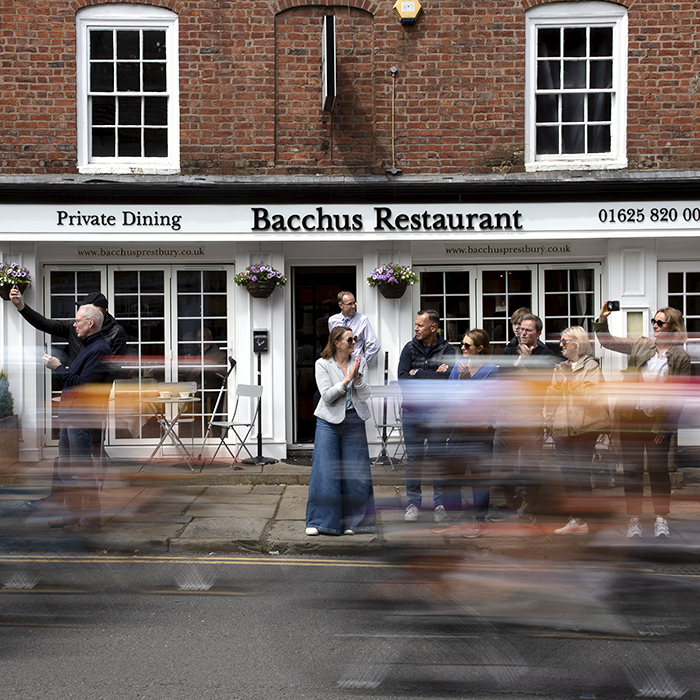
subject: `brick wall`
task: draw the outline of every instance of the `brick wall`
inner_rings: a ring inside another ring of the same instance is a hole
[[[413,27],[402,27],[393,14],[391,1],[350,0],[334,7],[331,0],[267,2],[263,0],[184,0],[157,3],[179,14],[182,175],[332,173],[359,174],[383,173],[394,164],[405,174],[516,172],[523,169],[524,125],[524,17],[531,0],[498,0],[472,3],[461,0],[425,0],[423,15]],[[0,175],[43,174],[76,174],[75,13],[84,3],[64,0],[36,0],[32,3],[6,2],[0,6]],[[699,108],[696,62],[700,44],[700,6],[693,2],[629,1],[628,159],[630,169],[699,167],[700,158],[695,126]],[[338,99],[332,115],[321,112],[320,63],[321,15],[336,13],[338,36]],[[399,70],[392,78],[391,65]]]

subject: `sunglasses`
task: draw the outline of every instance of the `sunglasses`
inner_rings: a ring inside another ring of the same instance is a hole
[[[462,342],[461,345],[461,347],[465,347],[469,348],[474,347],[474,345],[469,343]]]
[[[346,340],[346,342],[351,343],[356,343],[359,339],[358,335],[353,337],[348,337]]]
[[[666,325],[666,323],[668,322],[655,319],[654,318],[651,322],[652,326],[657,326],[662,327],[660,326]]]

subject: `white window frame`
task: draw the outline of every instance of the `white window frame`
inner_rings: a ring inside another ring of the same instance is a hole
[[[78,171],[82,174],[177,174],[180,170],[178,47],[178,16],[170,10],[153,6],[118,3],[92,6],[82,9],[77,13],[76,26],[77,94],[77,143]],[[96,28],[113,29],[160,29],[166,31],[166,79],[168,103],[168,157],[162,158],[91,157],[91,130],[88,93],[89,87],[89,31]]]
[[[627,59],[628,31],[627,10],[622,6],[607,2],[574,2],[552,3],[533,8],[526,13],[526,63],[525,120],[525,166],[527,172],[565,170],[619,169],[627,167],[626,142],[627,115],[626,111],[627,95]],[[599,25],[613,26],[613,68],[611,150],[610,154],[536,154],[535,93],[536,89],[537,29],[543,27],[590,27]]]

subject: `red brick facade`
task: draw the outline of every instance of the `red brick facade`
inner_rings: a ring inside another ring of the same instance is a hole
[[[215,0],[154,1],[178,14],[180,51],[180,138],[182,175],[383,174],[394,164],[405,174],[443,175],[522,171],[524,145],[525,11],[538,3],[527,0],[499,0],[473,3],[462,0],[423,0],[424,12],[415,25],[403,28],[392,11],[393,1]],[[0,84],[0,175],[76,174],[75,14],[81,7],[100,3],[61,0],[3,3],[0,9],[2,80]],[[695,127],[700,109],[700,80],[696,74],[700,40],[700,6],[692,2],[633,0],[625,3],[629,12],[627,155],[630,169],[688,169],[700,167],[700,149]],[[321,112],[321,16],[330,12],[337,16],[338,98],[333,113]]]

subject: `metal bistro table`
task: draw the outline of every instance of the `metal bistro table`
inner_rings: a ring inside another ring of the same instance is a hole
[[[200,402],[199,398],[193,396],[185,397],[165,397],[156,396],[138,399],[140,404],[147,404],[151,409],[161,427],[162,434],[159,442],[148,459],[140,468],[139,473],[148,466],[163,445],[166,439],[170,438],[171,442],[181,454],[191,471],[195,472],[195,455],[190,453],[176,432],[177,425],[182,415],[196,403]],[[177,411],[171,411],[171,419],[168,418],[168,407],[177,405]]]

